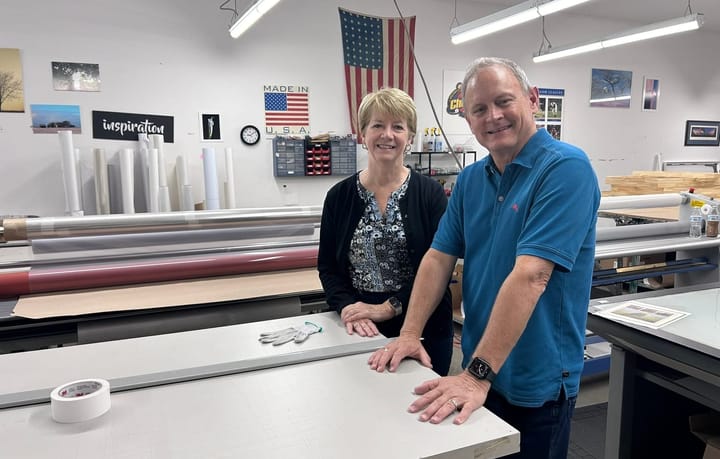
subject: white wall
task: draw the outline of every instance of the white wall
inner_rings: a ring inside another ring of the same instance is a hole
[[[175,143],[166,145],[167,168],[171,173],[176,155],[186,155],[190,165],[196,202],[203,198],[200,152],[203,146],[233,147],[238,207],[260,207],[293,204],[321,205],[325,192],[339,177],[276,179],[272,171],[271,142],[265,138],[256,147],[245,147],[239,140],[239,128],[248,123],[264,128],[263,84],[293,84],[309,86],[312,134],[330,131],[342,135],[350,132],[345,95],[338,6],[376,16],[398,16],[391,0],[298,1],[284,0],[243,37],[232,41],[227,32],[231,14],[218,9],[221,1],[175,0],[38,0],[31,2],[5,2],[0,15],[1,47],[22,49],[26,114],[0,113],[0,214],[62,215],[65,209],[57,135],[31,134],[29,104],[75,104],[81,107],[83,134],[74,137],[87,173],[90,169],[92,147],[112,152],[136,144],[92,139],[91,110],[98,110],[172,115],[175,119]],[[481,55],[507,56],[521,63],[536,86],[565,89],[564,139],[583,148],[589,154],[600,178],[650,169],[658,152],[666,159],[720,159],[718,147],[683,147],[685,119],[720,120],[720,76],[717,51],[720,35],[706,30],[543,64],[533,64],[530,59],[540,44],[539,21],[460,46],[450,45],[448,30],[454,14],[452,0],[417,0],[399,2],[405,16],[417,15],[416,53],[438,114],[442,111],[442,69],[461,70],[474,58]],[[591,67],[633,71],[633,99],[630,109],[589,108]],[[637,26],[560,13],[545,20],[552,41],[557,47]],[[100,64],[103,91],[96,93],[53,91],[50,61],[90,62]],[[198,112],[220,112],[224,142],[209,144],[200,142]],[[643,76],[659,78],[661,87],[658,112],[642,112],[640,106]],[[416,72],[416,98],[420,127],[436,125],[419,77]],[[499,9],[480,2],[459,2],[462,23]],[[469,134],[451,139],[455,144],[472,140]],[[361,168],[366,161],[360,150],[358,163]],[[223,175],[224,161],[220,154],[218,164]]]

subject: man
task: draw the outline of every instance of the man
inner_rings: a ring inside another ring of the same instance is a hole
[[[594,260],[595,228],[600,194],[596,176],[586,155],[576,147],[555,140],[544,130],[537,130],[534,118],[539,98],[537,88],[530,85],[523,70],[510,60],[495,58],[480,58],[471,65],[462,84],[466,118],[475,137],[490,152],[488,156],[466,168],[460,175],[432,245],[422,261],[413,288],[404,325],[397,340],[372,355],[367,363],[376,371],[394,370],[407,355],[430,367],[432,363],[420,345],[419,334],[445,288],[459,256],[464,258],[463,277],[464,320],[462,342],[464,372],[458,375],[426,381],[414,390],[420,396],[408,409],[420,413],[419,420],[438,423],[458,410],[454,423],[463,424],[473,412],[484,405],[522,432],[520,457],[564,458],[567,454],[570,424],[582,370],[586,319]]]

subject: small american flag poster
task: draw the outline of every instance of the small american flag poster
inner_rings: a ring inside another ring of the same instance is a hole
[[[309,122],[308,95],[308,86],[280,85],[264,85],[265,122],[267,134],[301,134],[306,135],[310,133]]]

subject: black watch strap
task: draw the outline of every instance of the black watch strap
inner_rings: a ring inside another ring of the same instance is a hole
[[[389,298],[388,297],[388,301],[393,308],[395,312],[396,317],[402,314],[403,310],[403,304],[397,297],[393,296]]]
[[[486,380],[491,383],[495,380],[496,374],[491,367],[490,364],[481,358],[475,357],[468,366],[467,369],[470,374],[476,378],[480,380]]]

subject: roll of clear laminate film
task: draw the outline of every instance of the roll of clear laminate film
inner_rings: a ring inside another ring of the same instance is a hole
[[[70,382],[59,386],[50,393],[52,418],[58,423],[74,423],[86,421],[99,417],[110,409],[111,404],[110,395],[110,386],[107,380],[100,379],[90,379]]]

